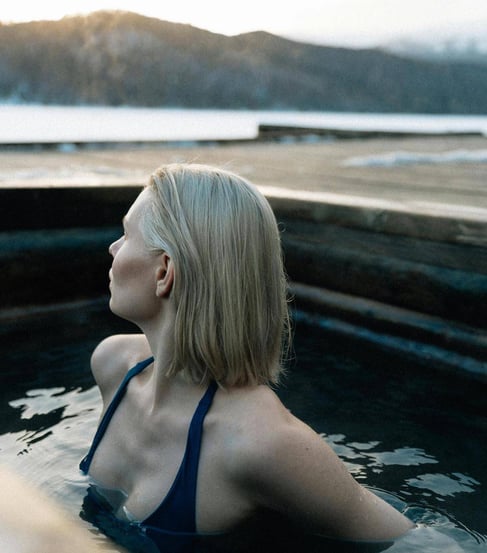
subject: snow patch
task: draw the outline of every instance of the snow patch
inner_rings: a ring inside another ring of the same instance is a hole
[[[455,150],[439,153],[425,153],[401,151],[377,155],[354,157],[348,159],[342,164],[347,167],[391,167],[422,164],[440,164],[463,163],[487,163],[487,150]]]

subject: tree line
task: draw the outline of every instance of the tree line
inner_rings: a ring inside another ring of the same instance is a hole
[[[6,101],[77,105],[129,105],[138,106],[251,109],[280,109],[479,114],[487,110],[487,67],[467,63],[424,61],[395,55],[376,49],[359,50],[312,45],[289,40],[264,32],[254,32],[230,37],[209,32],[191,26],[167,22],[127,12],[96,12],[87,16],[67,17],[61,20],[0,25],[0,98]]]

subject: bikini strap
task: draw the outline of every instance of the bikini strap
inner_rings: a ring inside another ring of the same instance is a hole
[[[201,446],[203,434],[203,423],[209,410],[218,387],[216,382],[212,381],[200,401],[192,418],[188,432],[185,452],[176,477],[169,491],[157,509],[147,518],[143,522],[144,526],[176,532],[191,533],[196,532],[196,501],[197,481]]]
[[[113,415],[124,396],[130,380],[141,372],[155,360],[151,357],[138,363],[127,372],[118,389],[110,403],[99,425],[90,448],[87,454],[79,464],[79,468],[84,474],[88,473],[93,456],[107,429]]]

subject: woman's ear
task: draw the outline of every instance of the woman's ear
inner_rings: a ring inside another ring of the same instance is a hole
[[[174,265],[170,256],[164,251],[160,256],[160,262],[158,266],[156,276],[157,280],[156,287],[156,295],[161,298],[168,297],[172,289],[174,278]]]

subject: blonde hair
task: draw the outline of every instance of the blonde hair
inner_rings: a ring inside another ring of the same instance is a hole
[[[280,237],[275,217],[267,200],[250,182],[228,171],[199,164],[170,164],[161,167],[152,174],[147,187],[152,193],[152,202],[142,224],[142,231],[149,249],[158,252],[166,251],[172,259],[175,269],[173,291],[176,308],[174,356],[167,372],[168,376],[181,371],[194,382],[207,382],[213,379],[223,386],[235,386],[277,383],[282,369],[282,354],[289,326],[287,303],[287,285],[283,265]]]

